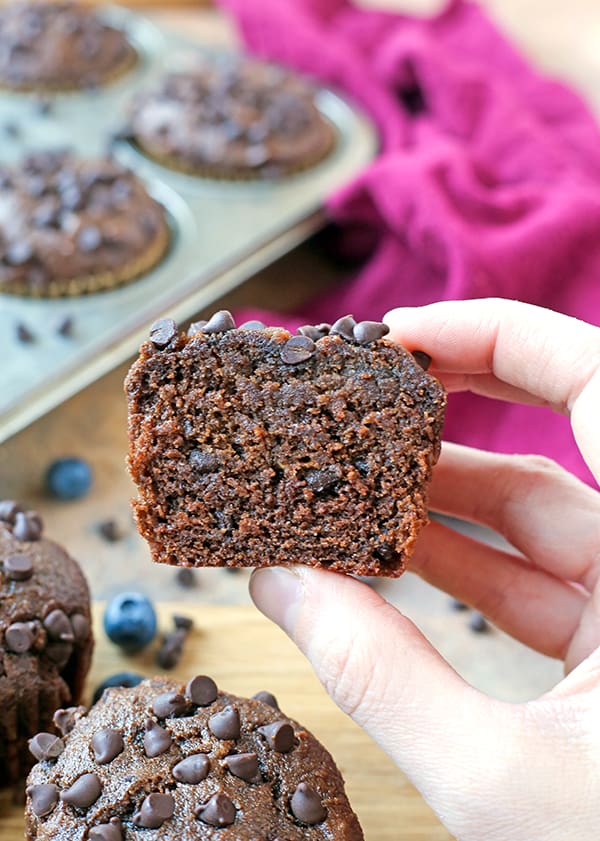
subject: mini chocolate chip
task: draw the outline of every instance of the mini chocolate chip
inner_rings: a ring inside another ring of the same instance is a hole
[[[67,615],[61,609],[55,609],[48,614],[43,621],[44,627],[48,633],[49,639],[65,642],[74,642],[74,635],[72,625]]]
[[[63,736],[69,734],[73,729],[78,719],[85,715],[86,711],[85,707],[81,706],[76,707],[71,707],[64,709],[58,709],[53,716],[53,723]]]
[[[26,794],[30,798],[32,811],[38,817],[44,817],[52,812],[59,800],[59,791],[56,785],[50,784],[41,784],[27,787]]]
[[[44,117],[49,116],[52,112],[54,107],[52,101],[46,97],[40,97],[36,103],[36,110],[39,115]]]
[[[430,355],[422,351],[416,350],[412,352],[412,355],[419,366],[425,371],[429,369],[432,360]]]
[[[299,327],[297,333],[308,338],[315,342],[324,337],[325,333],[322,333],[316,326],[307,325]]]
[[[300,783],[297,787],[291,799],[290,804],[291,810],[295,818],[299,821],[310,826],[323,822],[327,816],[327,811],[322,802],[320,795],[313,789],[304,783]]]
[[[187,331],[187,335],[190,336],[196,335],[197,333],[202,332],[202,328],[208,323],[206,320],[202,320],[191,323]]]
[[[221,466],[221,462],[218,456],[213,452],[196,449],[191,451],[188,460],[191,467],[199,474],[213,473],[219,470]]]
[[[101,765],[107,764],[111,762],[124,750],[124,741],[121,732],[113,729],[104,729],[95,733],[92,738],[91,743],[96,762]]]
[[[96,225],[85,225],[80,230],[77,236],[77,246],[79,250],[85,253],[89,253],[97,250],[102,244],[103,238],[101,230]]]
[[[172,768],[173,777],[179,782],[190,784],[196,784],[206,779],[210,771],[210,762],[208,758],[205,754],[200,753],[186,757]]]
[[[17,654],[23,654],[30,650],[34,641],[34,635],[29,623],[17,622],[10,625],[5,632],[5,645],[8,650]]]
[[[190,589],[196,586],[196,578],[194,570],[190,568],[184,567],[177,570],[175,578],[178,584],[185,589]]]
[[[257,729],[260,734],[264,736],[270,748],[280,753],[286,753],[290,751],[294,745],[294,730],[291,724],[286,721],[278,721],[268,725],[262,726]]]
[[[259,167],[264,165],[269,159],[269,152],[267,146],[262,143],[257,143],[246,148],[245,157],[245,161],[249,167]]]
[[[450,605],[453,610],[459,612],[467,611],[470,607],[468,605],[460,600],[454,598],[450,600]]]
[[[120,819],[113,816],[108,823],[98,825],[90,828],[88,835],[88,841],[124,841],[123,831]]]
[[[298,364],[306,361],[312,357],[316,350],[316,346],[313,340],[303,335],[290,338],[282,348],[280,354],[282,361],[287,364]]]
[[[181,715],[187,710],[188,702],[183,695],[176,693],[163,693],[154,698],[152,705],[153,712],[158,718],[176,717]]]
[[[32,558],[26,555],[10,555],[5,560],[3,565],[4,573],[9,580],[18,581],[25,581],[32,577],[34,568]]]
[[[235,322],[230,312],[226,310],[216,312],[201,329],[201,332],[210,334],[226,332],[235,328]]]
[[[159,666],[166,670],[174,668],[179,662],[183,653],[183,646],[188,632],[177,629],[171,633],[167,634],[163,637],[162,643],[156,654],[156,661]]]
[[[28,741],[29,750],[37,761],[45,761],[58,758],[61,755],[65,748],[64,742],[54,734],[41,732]]]
[[[97,527],[99,534],[109,543],[117,542],[122,539],[123,533],[117,522],[113,518],[99,523]]]
[[[199,806],[195,811],[195,816],[203,822],[209,825],[217,827],[222,827],[230,825],[234,823],[236,815],[236,810],[234,804],[225,794],[218,792],[211,797],[206,803]]]
[[[189,617],[184,616],[179,614],[174,614],[172,618],[175,626],[177,629],[184,630],[187,632],[191,631],[194,627],[194,620]]]
[[[368,344],[379,340],[389,333],[389,327],[383,323],[371,321],[362,321],[355,325],[353,332],[354,339],[361,344]]]
[[[18,540],[25,542],[33,542],[40,539],[42,532],[42,523],[39,517],[32,512],[26,512],[19,511],[15,515],[13,530],[13,536]]]
[[[152,793],[146,797],[142,803],[140,810],[133,817],[133,824],[140,827],[154,829],[161,827],[166,821],[172,818],[175,810],[175,802],[172,794],[156,793]]]
[[[188,683],[186,687],[185,694],[190,701],[197,706],[203,707],[208,706],[214,702],[218,696],[218,689],[216,684],[209,676],[199,675],[192,678]]]
[[[306,474],[306,482],[310,490],[316,493],[321,493],[335,485],[342,477],[342,473],[341,468],[337,465],[332,465],[322,468],[309,470]]]
[[[173,319],[166,318],[156,321],[151,327],[149,337],[151,342],[159,349],[164,349],[177,335],[177,325]]]
[[[74,321],[71,316],[66,316],[56,325],[56,333],[64,338],[69,338],[73,335]]]
[[[44,652],[45,656],[53,662],[61,671],[66,665],[70,659],[73,652],[73,644],[66,642],[52,642],[46,645]]]
[[[81,190],[77,184],[70,183],[60,188],[60,198],[61,208],[65,210],[76,212],[82,209],[83,205],[83,195]],[[91,251],[98,247],[90,248],[85,247],[85,240],[83,246],[79,246],[81,251]],[[84,241],[86,236],[90,236],[92,244],[94,240],[94,234],[89,235],[85,234]],[[93,228],[96,226],[90,226]]]
[[[240,719],[238,710],[229,705],[222,710],[214,714],[209,718],[208,723],[209,730],[218,738],[224,740],[231,740],[239,738],[240,734]]]
[[[20,127],[17,123],[13,122],[6,122],[3,126],[4,133],[9,137],[13,139],[18,139],[21,135],[21,131]]]
[[[144,747],[146,755],[151,759],[166,752],[171,746],[172,742],[172,738],[169,732],[150,719],[148,719],[145,726],[146,730],[144,737]]]
[[[240,325],[239,330],[261,330],[266,329],[266,325],[262,322],[258,320],[249,320]]]
[[[16,326],[16,335],[18,341],[24,344],[30,344],[35,341],[35,337],[32,331],[23,323],[19,322]]]
[[[60,795],[60,800],[71,806],[81,809],[87,809],[98,800],[102,792],[103,786],[101,781],[97,774],[93,773],[85,773],[80,777],[67,789],[62,791]]]
[[[89,619],[84,615],[80,613],[75,613],[70,616],[70,620],[73,630],[76,643],[84,643],[88,638],[90,634],[91,628]]]
[[[354,340],[354,328],[357,324],[352,315],[347,315],[335,321],[330,330],[330,335],[338,335],[345,339],[352,341]]]
[[[277,710],[279,710],[278,702],[275,696],[271,693],[267,691],[260,691],[253,695],[253,699],[258,700],[272,707]]]
[[[257,753],[244,753],[242,754],[234,754],[227,757],[222,761],[225,767],[235,776],[246,781],[252,781],[257,777],[259,768]]]
[[[23,512],[23,509],[21,505],[15,501],[11,500],[2,500],[0,503],[0,521],[5,522],[13,525],[17,514]]]
[[[470,630],[475,633],[485,633],[489,631],[490,627],[486,619],[480,612],[474,611],[471,615],[468,624]]]

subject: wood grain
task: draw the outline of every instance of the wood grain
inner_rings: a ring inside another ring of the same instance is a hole
[[[193,618],[196,626],[188,641],[182,661],[172,675],[183,681],[196,672],[210,674],[222,688],[247,697],[264,688],[274,692],[286,713],[310,729],[332,753],[346,780],[348,795],[363,827],[367,841],[447,841],[451,838],[413,788],[383,752],[347,717],[339,711],[327,696],[306,661],[284,634],[250,607],[196,607],[174,603],[159,606],[160,627],[169,628],[171,614],[178,612]],[[109,674],[131,668],[147,675],[153,675],[153,649],[139,657],[125,660],[107,640],[100,628],[102,605],[95,605],[95,622],[98,644],[92,673],[88,684],[89,690]],[[10,806],[6,793],[0,800],[0,838],[4,841],[23,841],[23,822],[21,810]]]

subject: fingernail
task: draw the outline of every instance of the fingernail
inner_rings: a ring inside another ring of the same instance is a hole
[[[255,569],[250,582],[250,594],[257,608],[290,635],[293,633],[304,589],[300,576],[287,568],[279,567]]]

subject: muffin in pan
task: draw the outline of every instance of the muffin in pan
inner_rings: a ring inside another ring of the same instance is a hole
[[[122,31],[106,24],[90,9],[80,4],[67,2],[43,2],[10,2],[0,7],[0,87],[17,91],[57,92],[81,89],[104,84],[123,75],[136,63],[137,53]]]
[[[170,240],[169,228],[164,208],[150,196],[136,175],[110,158],[81,160],[66,151],[31,154],[17,167],[0,169],[0,292],[35,297],[54,297],[78,295],[110,289],[133,280],[153,268],[165,254]]]
[[[144,153],[167,167],[200,176],[227,179],[276,178],[309,168],[329,154],[335,144],[335,130],[317,107],[315,89],[308,81],[280,68],[243,58],[227,56],[208,61],[189,72],[175,72],[166,76],[156,89],[138,94],[131,106],[129,127],[131,138]]]

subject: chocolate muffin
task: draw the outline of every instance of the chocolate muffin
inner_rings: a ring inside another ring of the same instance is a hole
[[[171,73],[156,90],[140,94],[133,102],[130,120],[131,136],[142,151],[166,166],[196,175],[229,179],[274,178],[310,167],[329,153],[334,145],[334,130],[315,105],[315,90],[307,81],[277,67],[241,59],[220,59],[190,72]]]
[[[57,91],[70,90],[100,85],[118,77],[130,69],[136,61],[136,53],[123,32],[106,24],[91,10],[82,5],[66,2],[10,2],[0,7],[0,87],[16,90]]]
[[[129,469],[140,494],[133,503],[139,531],[149,543],[154,561],[187,566],[261,566],[303,564],[363,575],[400,576],[421,528],[427,523],[427,486],[438,455],[446,398],[444,389],[405,349],[384,339],[386,325],[343,317],[332,325],[305,326],[294,336],[285,330],[251,322],[236,329],[229,312],[219,312],[208,321],[193,325],[188,335],[178,335],[174,321],[157,321],[126,381],[129,409]]]
[[[363,834],[345,795],[343,780],[330,755],[311,733],[263,700],[239,698],[219,691],[210,677],[196,675],[186,686],[164,679],[147,680],[132,689],[108,689],[87,715],[79,710],[59,721],[61,737],[42,732],[31,743],[39,762],[30,773],[27,790],[26,841],[80,841],[132,841],[142,836],[167,841],[323,841],[361,841]]]
[[[33,762],[27,747],[28,739],[50,726],[55,710],[78,702],[90,664],[93,645],[88,588],[79,566],[60,546],[42,537],[42,521],[35,512],[25,510],[15,502],[4,501],[0,503],[0,710],[0,787],[24,779]]]
[[[17,168],[0,167],[0,292],[37,297],[77,295],[110,289],[133,280],[153,268],[163,256],[169,244],[169,231],[164,208],[148,194],[142,182],[130,171],[111,159],[79,160],[65,151],[31,154]]]

